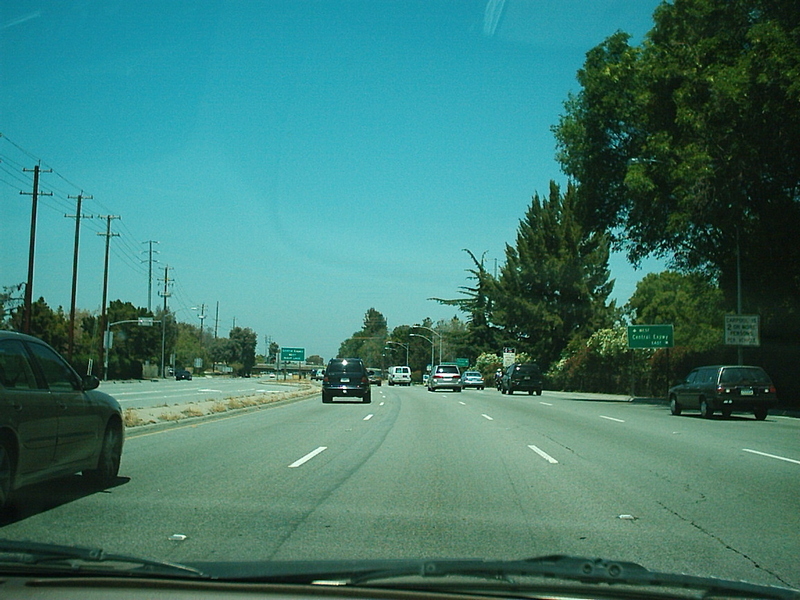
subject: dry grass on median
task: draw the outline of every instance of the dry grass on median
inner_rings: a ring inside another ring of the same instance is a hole
[[[229,397],[222,400],[211,399],[169,407],[165,404],[156,407],[124,409],[124,422],[127,429],[160,422],[173,422],[210,415],[223,413],[232,410],[245,409],[289,399],[307,396],[316,392],[318,387],[308,384],[297,390],[282,392],[259,393],[245,396]]]

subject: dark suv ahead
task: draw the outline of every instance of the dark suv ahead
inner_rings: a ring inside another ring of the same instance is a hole
[[[357,358],[338,358],[330,360],[325,370],[322,382],[322,403],[331,403],[334,396],[347,397],[360,397],[364,403],[371,403],[371,394],[369,374],[361,359]]]
[[[683,382],[669,389],[670,408],[673,415],[680,415],[684,408],[699,409],[702,418],[711,418],[715,411],[720,411],[725,418],[729,417],[734,410],[749,411],[753,412],[756,419],[762,420],[766,418],[769,408],[775,406],[777,399],[776,390],[770,378],[762,368],[755,366],[718,365],[695,368]]]
[[[535,392],[538,396],[542,394],[543,386],[542,376],[540,368],[535,363],[515,363],[507,368],[503,374],[501,381],[501,386],[500,391],[504,394],[513,394],[516,390],[527,391],[530,396]]]

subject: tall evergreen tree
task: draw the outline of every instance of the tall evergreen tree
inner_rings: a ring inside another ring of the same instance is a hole
[[[545,199],[535,195],[529,208],[519,226],[515,245],[506,245],[506,261],[502,268],[492,296],[492,314],[494,322],[503,327],[515,342],[518,351],[527,352],[545,368],[558,357],[571,339],[588,337],[593,331],[609,323],[612,310],[606,303],[614,283],[609,278],[608,261],[611,243],[605,234],[585,232],[575,215],[576,189],[570,185],[562,196],[557,184],[551,181],[549,197]]]
[[[474,264],[474,268],[468,269],[468,279],[475,282],[473,286],[460,286],[459,290],[465,297],[454,299],[430,298],[442,304],[454,306],[467,315],[466,335],[462,343],[463,347],[470,349],[469,356],[474,358],[485,352],[493,353],[498,352],[501,345],[502,332],[492,324],[492,295],[496,285],[495,278],[485,269],[484,254],[478,259],[473,252],[468,249],[464,249]]]

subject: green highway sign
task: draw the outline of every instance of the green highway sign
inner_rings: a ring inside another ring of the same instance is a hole
[[[628,348],[633,349],[669,348],[674,346],[673,324],[661,324],[659,325],[633,325],[627,327],[628,343]]]
[[[468,358],[456,358],[456,365],[461,368],[465,368],[469,366],[470,362]]]
[[[280,359],[284,362],[301,362],[305,360],[305,348],[293,348],[289,347],[287,348],[281,348]]]

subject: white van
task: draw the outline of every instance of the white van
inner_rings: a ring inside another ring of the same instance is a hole
[[[411,385],[411,369],[407,366],[394,366],[389,368],[388,377],[388,385]]]

